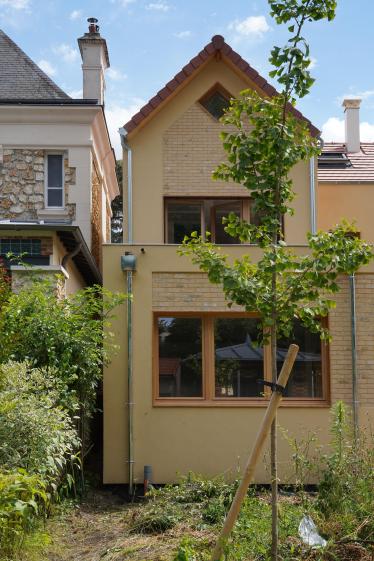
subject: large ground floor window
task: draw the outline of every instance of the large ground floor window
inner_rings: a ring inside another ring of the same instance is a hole
[[[192,314],[171,313],[154,315],[154,399],[157,404],[187,404],[193,401],[205,405],[245,404],[250,402],[260,404],[270,397],[270,390],[259,383],[260,379],[271,380],[270,345],[259,346],[257,340],[260,327],[259,319],[255,315],[235,313],[217,314]],[[326,344],[321,342],[318,334],[310,333],[300,323],[295,322],[293,334],[288,340],[282,339],[278,341],[277,354],[277,362],[280,370],[291,342],[297,343],[301,347],[286,390],[286,401],[290,404],[306,403],[310,402],[324,404],[328,403],[328,350]]]

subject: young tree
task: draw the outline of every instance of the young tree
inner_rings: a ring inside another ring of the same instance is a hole
[[[190,237],[185,239],[179,251],[183,255],[189,255],[213,283],[221,284],[229,304],[239,304],[247,311],[258,311],[261,318],[261,341],[270,343],[272,360],[272,381],[277,381],[277,363],[276,359],[277,337],[290,336],[294,320],[298,319],[305,327],[325,339],[330,336],[319,320],[336,304],[330,296],[339,290],[337,278],[340,273],[352,274],[373,257],[370,246],[351,234],[354,228],[347,224],[338,225],[333,231],[308,234],[309,252],[301,257],[288,248],[283,236],[282,225],[283,216],[293,214],[291,203],[295,194],[289,174],[296,163],[317,155],[320,150],[318,139],[311,136],[308,126],[292,113],[297,98],[305,97],[314,81],[308,69],[310,65],[309,47],[302,33],[305,23],[324,19],[331,20],[335,17],[336,0],[268,0],[272,14],[278,24],[287,24],[291,36],[284,47],[274,47],[269,58],[274,69],[269,74],[277,79],[282,88],[281,93],[271,98],[263,97],[251,90],[243,91],[238,99],[233,99],[222,121],[230,130],[221,134],[228,161],[220,165],[213,175],[216,179],[238,183],[247,188],[254,203],[254,209],[261,218],[261,225],[250,224],[231,213],[224,221],[226,232],[246,243],[258,244],[263,250],[261,259],[256,264],[246,255],[232,263],[213,245],[194,232]],[[276,420],[271,430],[271,471],[273,516],[272,539],[272,559],[277,560],[278,527],[277,522],[277,495]]]

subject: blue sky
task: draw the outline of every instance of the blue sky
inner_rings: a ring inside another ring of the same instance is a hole
[[[107,40],[111,64],[107,77],[106,106],[108,123],[116,149],[119,145],[116,131],[145,102],[153,95],[218,33],[258,71],[267,79],[270,68],[268,58],[271,46],[284,44],[286,32],[270,18],[267,0],[137,0],[0,0],[0,27],[71,96],[80,97],[82,84],[81,62],[76,39],[87,30],[86,17],[93,16],[98,17],[102,35]],[[317,80],[310,95],[299,103],[298,107],[317,126],[323,130],[325,140],[343,140],[343,112],[340,101],[346,96],[359,96],[363,98],[361,109],[361,131],[363,140],[374,140],[374,0],[338,0],[337,18],[331,23],[319,22],[305,26],[305,34],[310,44],[314,67],[312,73]]]

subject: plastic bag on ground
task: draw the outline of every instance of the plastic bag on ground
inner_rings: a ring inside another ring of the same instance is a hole
[[[313,549],[326,546],[327,542],[325,539],[318,534],[317,528],[314,522],[310,516],[305,515],[300,522],[298,531],[301,538],[305,544],[309,545]]]

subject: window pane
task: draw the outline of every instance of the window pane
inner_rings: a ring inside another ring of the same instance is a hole
[[[48,189],[48,202],[47,200],[48,207],[62,207],[63,203],[63,194],[62,189]]]
[[[278,340],[277,357],[278,372],[279,374],[290,344],[295,343],[300,347],[286,390],[287,397],[310,398],[323,398],[322,369],[321,340],[318,334],[310,333],[299,322],[295,322],[294,332],[289,339],[284,339]]]
[[[231,213],[235,213],[239,218],[241,215],[241,206],[242,206],[240,201],[234,201],[225,204],[215,205],[213,211],[212,220],[214,220],[214,243],[219,244],[236,244],[240,243],[240,240],[229,235],[224,230],[225,226],[222,222],[223,218],[228,216]]]
[[[263,369],[263,349],[252,343],[257,340],[259,320],[255,318],[220,318],[215,320],[215,393],[216,397],[261,397],[264,388],[256,381],[264,378]]]
[[[202,105],[206,108],[213,117],[218,120],[221,116],[222,117],[225,111],[229,106],[229,100],[222,94],[218,91],[216,91],[211,95],[202,101]]]
[[[159,397],[202,397],[202,349],[201,318],[173,317],[163,317],[158,319],[159,357]]]
[[[186,235],[189,235],[196,230],[200,235],[201,231],[201,203],[168,203],[167,208],[168,232],[168,236],[167,243],[181,244]]]
[[[47,169],[48,177],[48,187],[62,187],[62,177],[63,163],[63,159],[62,155],[48,155],[48,171]]]

